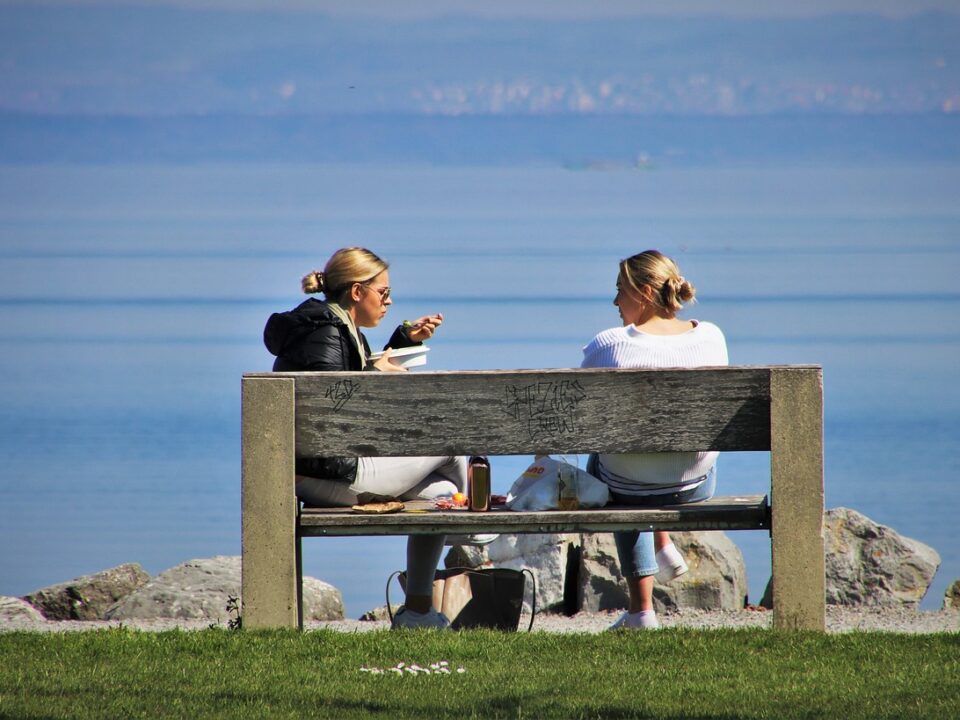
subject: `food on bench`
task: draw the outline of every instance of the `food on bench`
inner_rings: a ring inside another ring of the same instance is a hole
[[[456,492],[452,497],[452,501],[454,505],[462,507],[466,507],[468,502],[468,498],[465,494],[461,492]]]
[[[506,504],[507,500],[507,496],[503,495],[490,495],[490,506],[502,506]]]
[[[353,512],[367,514],[383,514],[399,512],[405,508],[404,503],[397,501],[388,501],[390,502],[372,503],[352,506]]]
[[[451,497],[442,497],[434,500],[434,507],[439,510],[466,510],[466,505],[461,506],[456,504]]]

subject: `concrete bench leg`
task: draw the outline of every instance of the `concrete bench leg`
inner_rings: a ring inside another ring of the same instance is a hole
[[[822,373],[818,370],[784,372],[774,369],[771,374],[771,479],[772,513],[772,568],[774,625],[776,629],[825,631],[825,586]]]
[[[298,627],[298,590],[297,586],[295,468],[294,463],[294,380],[289,378],[245,378],[242,383],[242,627],[246,629]]]

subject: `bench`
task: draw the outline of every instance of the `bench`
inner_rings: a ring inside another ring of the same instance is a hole
[[[302,537],[428,533],[522,533],[609,532],[617,530],[769,530],[771,538],[774,628],[825,630],[822,374],[820,367],[791,365],[678,369],[578,369],[394,373],[249,373],[242,378],[242,611],[243,628],[301,627]],[[595,510],[532,512],[494,511],[483,513],[456,511],[405,512],[389,515],[359,515],[343,509],[301,509],[294,495],[294,462],[296,456],[515,455],[604,452],[694,451],[770,451],[771,489],[769,497],[716,497],[706,502],[654,509],[609,506]]]

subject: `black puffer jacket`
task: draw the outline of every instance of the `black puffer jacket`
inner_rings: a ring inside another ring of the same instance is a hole
[[[364,334],[358,333],[363,348],[357,347],[346,324],[330,309],[327,303],[310,298],[293,310],[270,315],[264,330],[264,342],[267,348],[276,358],[272,369],[277,372],[320,371],[361,371],[361,352],[369,359],[370,349]],[[356,476],[357,460],[352,457],[318,457],[314,458],[297,458],[296,463],[297,474],[352,483]],[[410,340],[401,326],[396,329],[385,347],[400,348],[420,344]],[[376,370],[369,363],[366,370]]]

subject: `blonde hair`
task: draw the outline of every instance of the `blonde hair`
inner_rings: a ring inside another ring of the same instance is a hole
[[[301,281],[301,286],[304,293],[311,294],[322,292],[328,301],[339,302],[354,283],[365,283],[389,268],[388,263],[369,250],[357,246],[338,249],[330,258],[322,271],[313,271],[304,276]]]
[[[676,263],[670,258],[656,250],[648,250],[620,261],[620,278],[638,295],[642,295],[642,287],[648,287],[651,291],[651,300],[658,307],[672,315],[682,309],[683,303],[695,302],[696,288],[682,276]]]

